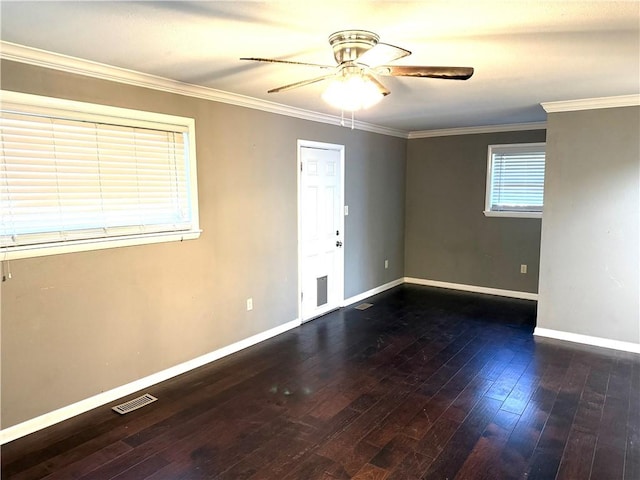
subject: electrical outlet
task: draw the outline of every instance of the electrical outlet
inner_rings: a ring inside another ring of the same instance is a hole
[[[248,298],[246,302],[246,307],[248,312],[249,311],[253,310],[253,300],[252,298]]]
[[[390,262],[386,259],[385,258],[384,264],[384,268],[387,269],[388,269],[389,263]]]
[[[349,215],[349,209],[348,205],[345,205],[344,208],[344,215],[347,216]]]
[[[522,274],[526,274],[527,272],[527,265],[525,264],[521,264],[520,269],[520,273]]]

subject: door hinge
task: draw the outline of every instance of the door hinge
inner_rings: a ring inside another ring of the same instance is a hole
[[[303,296],[304,296],[303,292],[301,292],[301,303],[303,300]]]
[[[304,171],[303,170],[303,162],[300,162],[300,172]]]

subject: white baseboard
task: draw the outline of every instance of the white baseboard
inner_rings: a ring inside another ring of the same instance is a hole
[[[361,301],[367,298],[402,284],[406,281],[402,278],[392,281],[375,288],[354,296],[348,298],[343,301],[341,306],[345,307]]]
[[[640,354],[640,344],[621,341],[599,337],[590,336],[568,332],[536,327],[534,331],[534,335],[544,337],[567,341],[623,351]]]
[[[0,445],[4,444],[73,417],[109,403],[136,392],[224,357],[249,347],[301,325],[300,319],[296,319],[217,350],[159,372],[118,387],[34,418],[10,427],[0,430]]]
[[[514,298],[530,300],[537,300],[539,298],[537,293],[507,290],[471,285],[453,283],[431,280],[408,277],[404,277],[404,282],[406,283],[443,288],[470,292],[509,297]]]
[[[204,355],[154,374],[42,415],[13,426],[0,430],[0,445],[4,444],[73,417],[109,403],[136,392],[234,353],[297,327],[301,324],[299,318]],[[342,306],[348,306],[405,283],[517,298],[537,301],[538,295],[533,293],[498,289],[407,277],[404,277],[343,300]],[[636,353],[640,353],[640,344],[637,344],[535,327],[534,335]]]

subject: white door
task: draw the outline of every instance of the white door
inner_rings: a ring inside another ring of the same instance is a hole
[[[344,225],[343,189],[344,146],[298,141],[298,152],[300,171],[299,194],[299,252],[300,316],[302,321],[306,321],[340,307],[343,300],[343,258]]]

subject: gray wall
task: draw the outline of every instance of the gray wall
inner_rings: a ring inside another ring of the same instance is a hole
[[[362,142],[347,151],[347,169],[346,202],[349,208],[349,215],[345,217],[346,222],[345,263],[346,276],[345,287],[345,297],[349,298],[374,287],[404,277],[404,228],[406,145],[406,140],[392,142],[389,138],[379,135],[369,135],[366,142]],[[367,160],[349,163],[350,155]],[[389,260],[389,268],[384,270],[384,259]],[[355,276],[350,272],[359,272]]]
[[[489,144],[545,142],[545,130],[527,131],[435,137],[409,140],[407,165],[405,252],[405,273],[406,277],[526,292],[537,292],[541,219],[484,217],[487,158],[487,148]],[[528,264],[528,274],[520,274],[520,264]]]
[[[345,297],[353,296],[403,276],[404,240],[403,235],[406,140],[318,123],[5,61],[0,72],[3,89],[192,117],[196,119],[200,224],[204,231],[199,240],[112,249],[11,261],[13,279],[3,284],[1,292],[2,428],[9,426],[184,362],[297,318],[297,179],[296,140],[305,139],[346,145],[346,201],[350,208],[345,227]],[[254,298],[254,311],[246,312],[245,298]],[[384,258],[390,259],[390,269],[384,270]]]
[[[539,302],[537,326],[544,328],[640,344],[640,287],[639,230],[640,194],[640,106],[586,111],[554,113],[548,115],[545,188],[545,209],[543,222]]]

